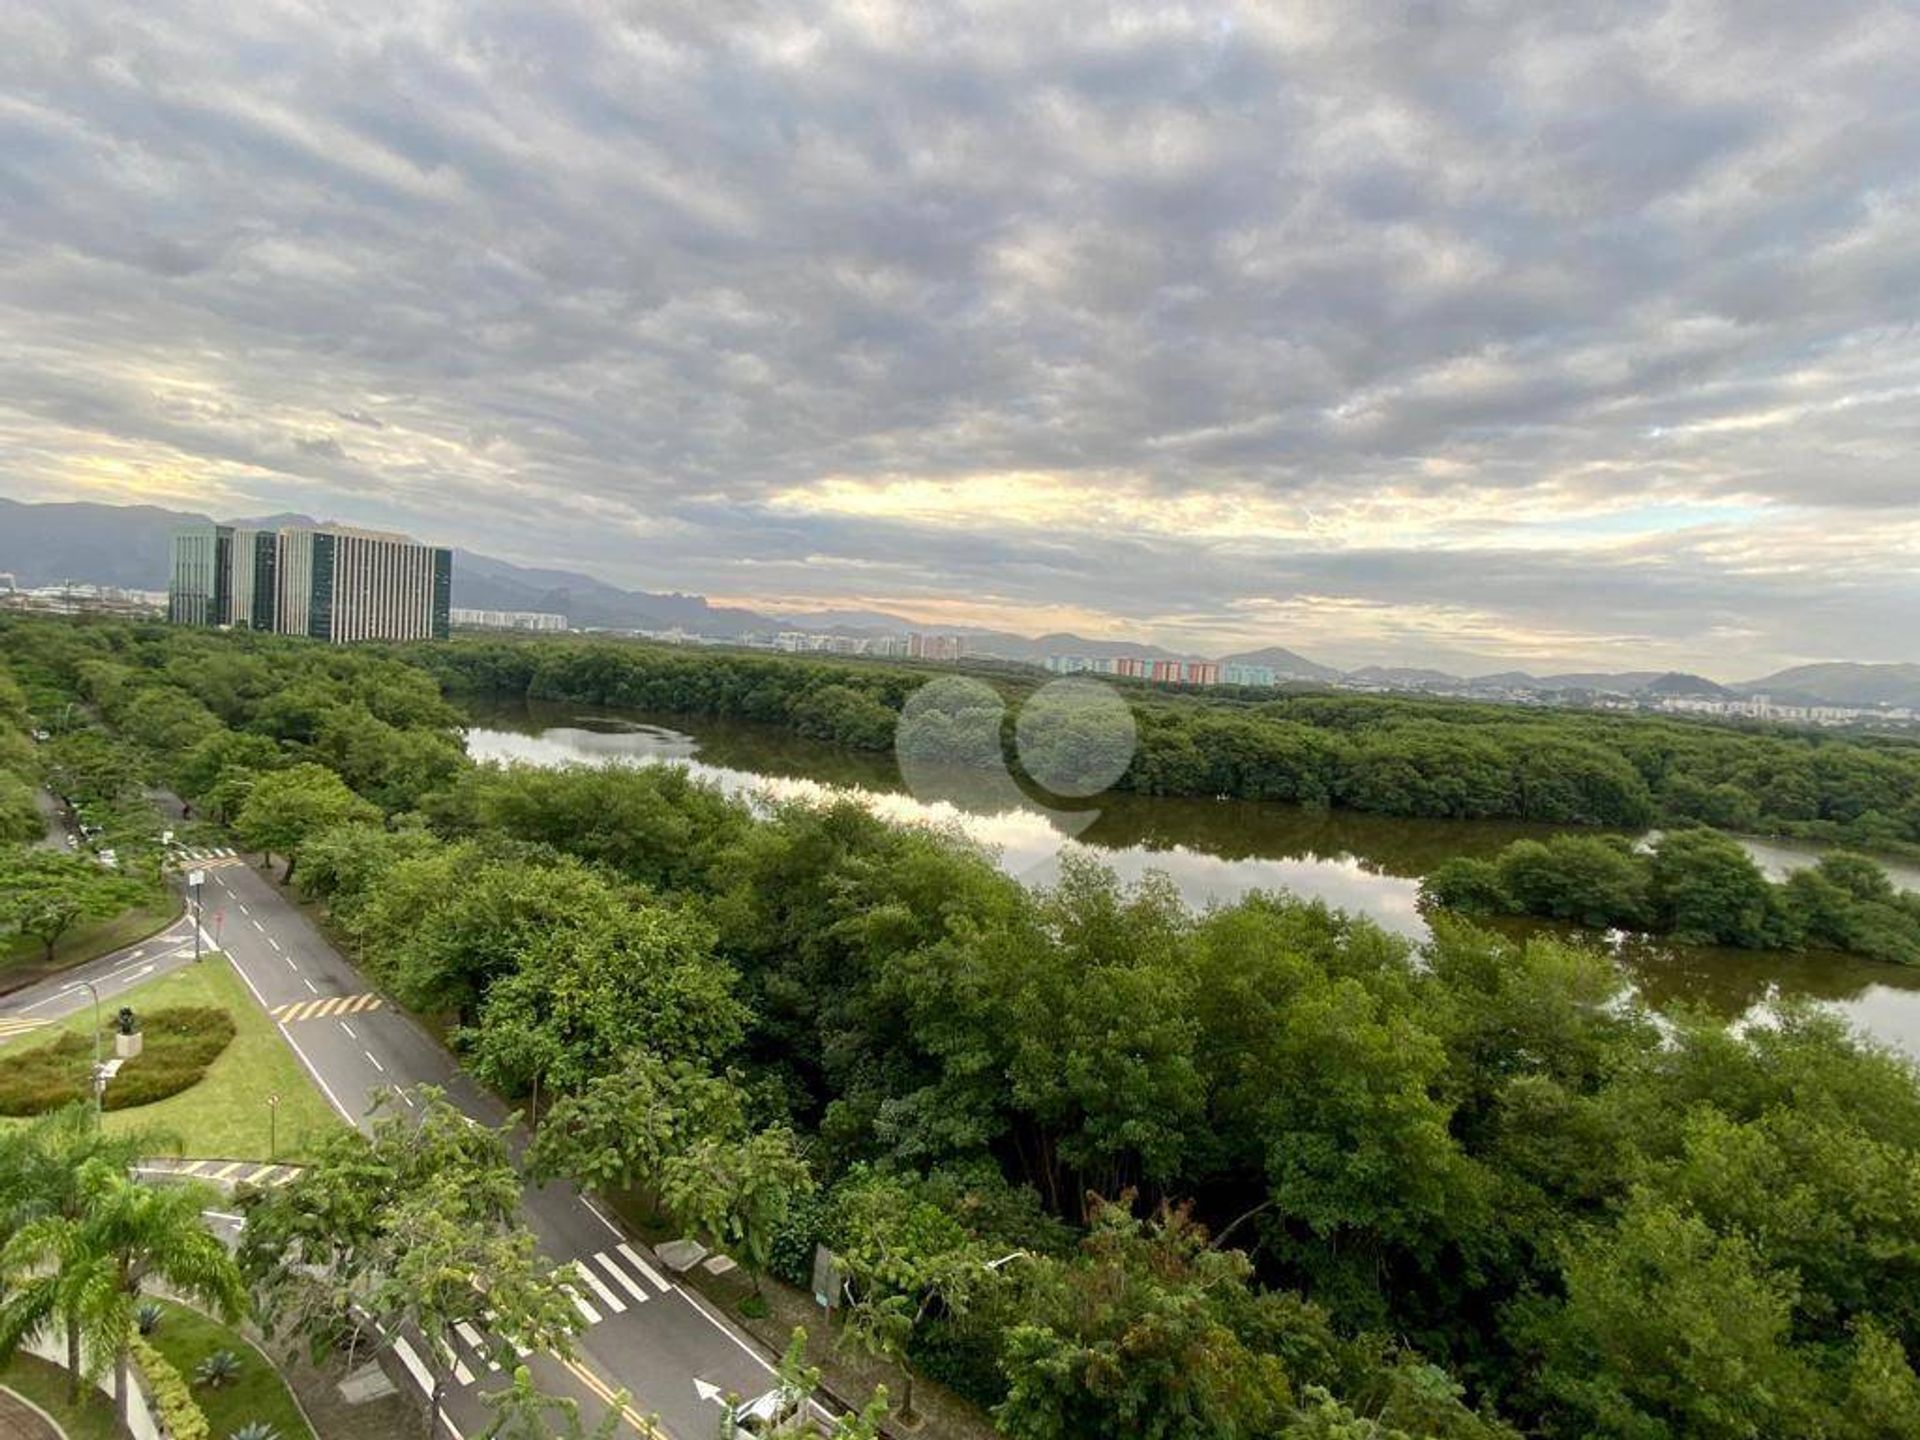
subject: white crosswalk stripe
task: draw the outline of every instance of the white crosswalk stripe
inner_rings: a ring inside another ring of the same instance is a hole
[[[499,1371],[502,1367],[494,1352],[497,1347],[468,1322],[456,1322],[455,1331],[471,1350],[477,1362],[490,1371]]]
[[[570,1286],[562,1286],[587,1325],[597,1324],[602,1318],[599,1312],[588,1303]]]
[[[586,1264],[576,1264],[575,1268],[581,1280],[591,1288],[605,1307],[614,1314],[624,1313],[627,1306],[594,1272],[591,1266]]]
[[[424,1393],[431,1395],[433,1388],[433,1380],[431,1374],[411,1344],[403,1335],[393,1340],[393,1350]]]
[[[672,1286],[654,1270],[626,1243],[621,1243],[616,1248],[617,1252],[628,1261],[651,1283],[663,1294],[671,1290]]]
[[[649,1299],[647,1292],[619,1266],[606,1251],[595,1253],[593,1260],[602,1266],[617,1284],[630,1294],[636,1303],[643,1303]]]

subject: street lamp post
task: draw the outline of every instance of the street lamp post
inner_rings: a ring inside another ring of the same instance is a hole
[[[281,1097],[276,1093],[270,1093],[267,1099],[269,1110],[270,1139],[269,1148],[269,1162],[274,1162],[277,1158],[277,1112]]]
[[[94,1042],[94,1062],[92,1070],[92,1085],[95,1102],[97,1125],[103,1115],[105,1079],[105,1067],[101,1046],[101,998],[98,990],[93,982],[84,980],[77,982],[89,991],[93,999],[95,1023],[93,1028]]]
[[[192,900],[193,918],[194,958],[197,964],[202,959],[202,888],[204,881],[204,870],[197,869],[189,872],[188,881]]]

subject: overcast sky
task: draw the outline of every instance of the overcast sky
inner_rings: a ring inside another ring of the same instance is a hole
[[[616,580],[771,608],[861,607],[1032,632],[1053,627],[1213,651],[1279,642],[1329,662],[1686,668],[1733,679],[1806,658],[1920,658],[1920,7],[1846,0],[1623,3],[749,3],[745,0],[72,4],[19,0],[0,8],[0,491],[24,499],[147,500],[234,515],[294,508]]]

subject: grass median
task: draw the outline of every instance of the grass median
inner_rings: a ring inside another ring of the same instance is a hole
[[[161,1126],[177,1135],[185,1153],[200,1157],[298,1162],[308,1158],[315,1142],[344,1123],[319,1091],[224,955],[216,952],[113,997],[112,1010],[126,1004],[138,1013],[176,1007],[208,1007],[225,1011],[235,1026],[234,1038],[207,1067],[201,1080],[179,1093],[153,1103],[108,1112],[103,1121],[108,1130]],[[0,1075],[13,1058],[56,1041],[63,1033],[90,1036],[94,1015],[90,1006],[73,1016],[0,1045]],[[279,1096],[277,1119],[271,1123],[268,1096]]]

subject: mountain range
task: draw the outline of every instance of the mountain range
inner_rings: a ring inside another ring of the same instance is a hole
[[[1764,693],[1779,703],[1920,707],[1920,665],[1831,662],[1798,666],[1729,687],[1700,676],[1652,670],[1534,675],[1517,670],[1467,678],[1431,668],[1370,666],[1344,672],[1277,645],[1224,655],[1220,660],[1271,667],[1282,680],[1340,682],[1385,689],[1484,693],[1582,690],[1629,695],[1723,698]],[[452,604],[462,608],[563,613],[574,628],[621,630],[679,629],[724,639],[791,628],[855,636],[897,634],[928,627],[898,615],[869,610],[827,610],[774,616],[743,608],[715,606],[699,595],[631,590],[573,571],[523,566],[464,550],[455,550]],[[11,573],[23,588],[69,580],[142,589],[164,589],[168,580],[170,532],[179,525],[208,520],[204,515],[147,505],[112,505],[89,502],[29,503],[0,498],[0,572]],[[1152,644],[1092,639],[1063,631],[1033,637],[991,629],[944,626],[942,632],[965,635],[974,653],[1035,664],[1054,654],[1161,659],[1205,658]],[[225,522],[262,526],[316,523],[302,515],[277,515]]]

